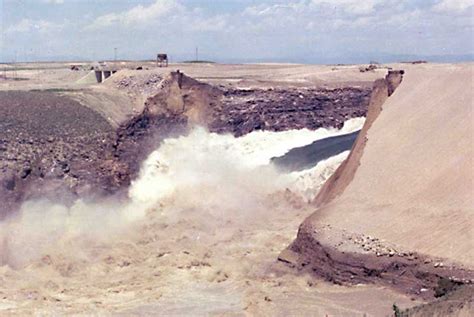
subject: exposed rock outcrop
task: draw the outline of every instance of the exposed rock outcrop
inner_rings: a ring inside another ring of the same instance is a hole
[[[460,285],[473,283],[474,272],[457,268],[434,265],[428,257],[413,252],[409,257],[397,254],[386,256],[378,256],[373,253],[345,252],[327,244],[318,239],[319,233],[310,222],[304,222],[300,228],[297,240],[279,256],[280,261],[285,262],[303,272],[307,272],[323,278],[328,281],[338,284],[346,284],[351,285],[361,283],[374,283],[390,287],[407,294],[429,300],[435,297],[440,281],[444,280],[451,281]]]
[[[240,136],[256,130],[283,131],[291,129],[301,129],[306,128],[312,130],[320,128],[341,128],[346,120],[356,117],[362,117],[366,115],[368,105],[371,94],[371,89],[365,88],[346,87],[334,89],[310,88],[289,88],[283,89],[279,88],[261,89],[230,89],[226,90],[218,108],[214,110],[214,118],[210,125],[210,130],[219,133],[231,133],[236,136]]]

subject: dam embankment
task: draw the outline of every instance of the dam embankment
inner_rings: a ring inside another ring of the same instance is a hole
[[[150,154],[163,139],[185,133],[195,125],[206,127],[212,132],[241,136],[254,131],[284,131],[294,129],[340,128],[347,119],[365,116],[371,89],[352,87],[334,89],[282,88],[228,88],[202,83],[177,71],[162,77],[153,73],[136,84],[132,76],[121,78],[116,82],[113,74],[101,88],[91,89],[83,93],[79,90],[71,91],[3,91],[0,100],[1,123],[0,138],[0,198],[3,202],[0,213],[1,217],[12,212],[25,200],[44,197],[72,202],[77,198],[100,197],[126,191],[132,179],[137,177],[141,162]],[[125,95],[134,93],[145,100],[141,111],[128,118],[123,109],[132,106],[118,104],[130,100]]]
[[[414,295],[425,297],[433,296],[442,279],[470,284],[474,276],[472,265],[473,205],[474,174],[472,168],[473,146],[472,103],[473,97],[469,79],[473,71],[473,65],[432,65],[421,67],[408,67],[399,87],[393,93],[388,80],[376,82],[365,125],[360,133],[348,158],[325,184],[315,200],[316,211],[301,224],[296,240],[289,248],[290,256],[283,253],[282,259],[324,278],[350,284],[359,282],[384,283]]]

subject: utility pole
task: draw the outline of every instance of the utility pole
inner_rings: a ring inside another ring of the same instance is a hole
[[[13,68],[13,78],[16,79],[17,77],[17,68],[16,64],[17,60],[17,53],[16,49],[14,53]]]
[[[117,48],[114,48],[114,60],[116,63],[117,59]]]
[[[3,76],[6,80],[6,65],[7,61],[5,59],[5,55],[4,51],[6,51],[6,48],[4,48],[4,32],[5,28],[4,23],[5,18],[4,20],[5,13],[4,15],[5,10],[4,5],[4,1],[1,1],[1,26],[0,26],[2,31],[1,32],[0,37],[1,35],[0,42],[0,47],[2,48],[1,57],[1,62],[6,64],[3,65]]]
[[[198,47],[196,47],[195,50],[195,60],[197,63],[199,59],[198,52]]]

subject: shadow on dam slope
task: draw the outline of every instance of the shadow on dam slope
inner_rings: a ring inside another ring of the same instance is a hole
[[[360,131],[360,130],[344,135],[330,137],[315,141],[308,145],[292,149],[282,156],[272,158],[271,162],[280,169],[289,172],[304,170],[315,166],[319,162],[348,150],[350,150]]]

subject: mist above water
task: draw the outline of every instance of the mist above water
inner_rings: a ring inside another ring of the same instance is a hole
[[[239,138],[211,133],[202,128],[196,127],[188,135],[165,140],[143,163],[139,176],[130,186],[128,203],[121,203],[110,200],[106,202],[88,203],[78,200],[70,207],[44,200],[25,202],[16,216],[0,223],[0,265],[8,265],[15,268],[21,268],[47,255],[66,253],[68,257],[79,258],[85,261],[93,261],[95,256],[91,250],[99,245],[103,246],[118,239],[128,239],[139,234],[139,228],[151,213],[160,214],[164,222],[172,222],[190,212],[196,221],[206,222],[210,226],[229,222],[240,223],[268,218],[272,213],[271,203],[277,193],[288,189],[304,201],[311,200],[322,184],[345,158],[348,152],[318,163],[313,169],[295,173],[283,174],[269,164],[272,157],[283,155],[292,148],[307,145],[318,139],[349,133],[361,128],[364,118],[355,118],[347,121],[342,129],[294,130],[282,132],[257,131]]]

